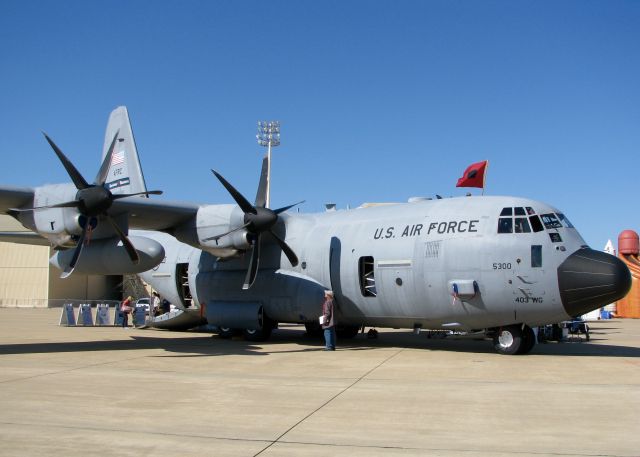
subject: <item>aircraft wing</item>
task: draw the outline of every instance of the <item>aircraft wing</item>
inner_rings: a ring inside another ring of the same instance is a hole
[[[6,214],[10,208],[16,208],[24,206],[28,206],[32,204],[34,195],[34,189],[30,188],[23,188],[8,186],[0,186],[0,213]]]
[[[199,205],[194,203],[184,202],[172,202],[146,198],[131,197],[115,201],[108,212],[113,215],[128,213],[129,217],[129,227],[135,229],[168,231],[196,216]],[[8,186],[0,186],[0,214],[8,214],[11,208],[29,207],[33,205],[34,189]],[[8,232],[4,232],[0,235],[1,241],[20,242],[28,244],[38,244],[24,240],[27,234]],[[41,238],[44,244],[49,244],[47,240],[33,233],[34,241]]]
[[[198,204],[186,202],[176,202],[162,201],[158,199],[142,198],[135,196],[114,201],[108,213],[115,215],[127,213],[129,217],[129,228],[133,229],[166,231],[170,232],[172,228],[186,222],[191,218],[195,217],[200,206]]]

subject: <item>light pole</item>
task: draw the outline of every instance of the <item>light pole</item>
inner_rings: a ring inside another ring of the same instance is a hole
[[[265,202],[267,208],[270,208],[270,186],[271,164],[271,148],[280,145],[280,121],[258,121],[258,132],[256,136],[259,145],[267,147],[267,181]]]

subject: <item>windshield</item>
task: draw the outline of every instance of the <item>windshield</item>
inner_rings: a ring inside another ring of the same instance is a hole
[[[547,213],[549,214],[543,214],[540,216],[545,227],[545,228],[549,229],[558,228],[562,228],[562,224],[559,221],[555,214],[551,213]]]
[[[571,223],[566,217],[565,215],[561,213],[557,213],[557,216],[564,226],[568,228],[574,228],[574,227]]]

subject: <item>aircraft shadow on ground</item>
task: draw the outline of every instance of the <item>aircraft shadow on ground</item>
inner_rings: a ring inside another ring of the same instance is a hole
[[[162,349],[165,353],[151,355],[155,357],[204,357],[233,355],[264,356],[273,353],[299,353],[321,351],[325,347],[322,338],[307,335],[303,330],[282,328],[273,332],[271,340],[260,343],[245,341],[240,338],[228,340],[207,333],[197,336],[184,337],[182,332],[175,332],[175,337],[170,338],[153,336],[153,330],[147,335],[136,335],[118,340],[100,341],[25,343],[0,345],[0,355],[97,352],[108,351],[128,351]],[[416,335],[410,332],[388,332],[380,331],[377,339],[368,339],[365,334],[359,334],[355,338],[338,340],[338,351],[364,351],[384,348],[405,349],[415,349],[431,351],[478,353],[494,353],[491,341],[477,336],[451,336],[444,338],[428,338],[426,334]],[[530,354],[538,356],[559,356],[640,357],[640,348],[624,346],[592,343],[607,340],[606,334],[599,330],[596,334],[592,333],[592,342],[588,342],[583,338],[575,337],[564,343],[550,342],[536,345]],[[291,349],[291,344],[296,344],[297,348]]]
[[[185,355],[198,356],[241,355],[252,355],[256,356],[265,355],[259,347],[243,342],[245,344],[230,344],[236,342],[222,342],[228,344],[218,344],[208,335],[186,338],[178,336],[174,338],[162,338],[151,336],[135,336],[126,339],[107,341],[99,341],[27,343],[0,345],[0,355],[31,354],[77,353],[90,352],[127,351],[160,349],[172,353],[181,353]]]

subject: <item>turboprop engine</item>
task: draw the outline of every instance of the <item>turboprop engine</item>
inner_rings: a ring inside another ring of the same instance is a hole
[[[73,208],[59,208],[47,208],[37,211],[19,211],[16,215],[21,224],[48,239],[51,244],[58,247],[69,247],[76,246],[73,237],[77,238],[82,232],[82,226],[81,215]],[[35,188],[33,204],[37,207],[44,207],[65,201],[74,197],[77,191],[72,184],[54,184]]]
[[[235,256],[240,252],[248,249],[252,245],[251,234],[244,227],[244,214],[241,209],[234,205],[211,205],[203,206],[198,210],[195,225],[183,226],[174,231],[174,235],[179,239],[191,245],[196,246],[218,257],[225,258]],[[234,231],[234,227],[241,227]]]
[[[128,252],[119,237],[93,240],[83,247],[83,254],[77,261],[74,271],[83,274],[117,275],[138,273],[149,270],[157,266],[164,259],[165,253],[163,246],[156,241],[145,237],[135,236],[130,236],[129,239],[140,259],[137,264],[132,263]],[[68,268],[74,254],[74,249],[59,251],[51,257],[50,263],[63,271]]]

